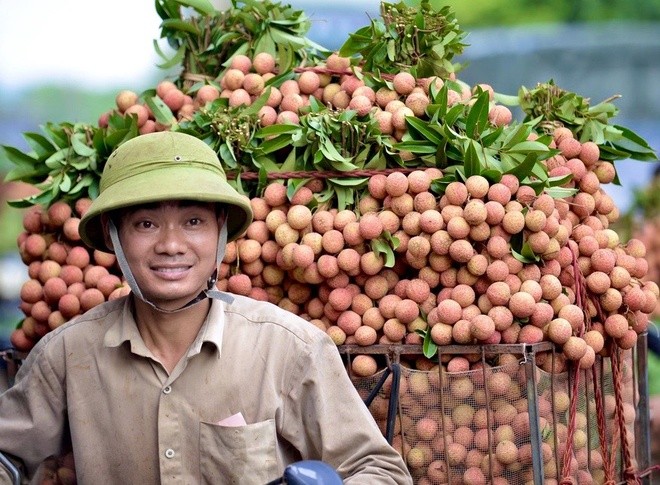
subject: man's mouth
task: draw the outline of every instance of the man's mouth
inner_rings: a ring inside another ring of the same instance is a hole
[[[168,266],[151,266],[151,270],[161,275],[169,277],[173,277],[181,275],[188,271],[193,266],[189,265],[180,265],[172,266],[166,265]]]

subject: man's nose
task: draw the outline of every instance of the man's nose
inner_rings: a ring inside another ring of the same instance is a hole
[[[171,254],[177,254],[185,251],[187,246],[184,232],[179,228],[169,225],[165,225],[159,233],[159,238],[155,250],[160,253]]]

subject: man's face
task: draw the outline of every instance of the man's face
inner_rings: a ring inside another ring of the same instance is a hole
[[[159,307],[165,309],[176,309],[186,304],[206,288],[207,281],[216,267],[216,252],[218,241],[220,224],[214,204],[173,201],[141,206],[122,213],[119,220],[119,237],[129,266],[144,297]]]

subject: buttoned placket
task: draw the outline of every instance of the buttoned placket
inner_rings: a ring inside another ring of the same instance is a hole
[[[158,413],[158,428],[159,460],[161,483],[169,483],[173,477],[182,477],[184,472],[182,460],[183,454],[181,436],[183,436],[177,410],[181,406],[175,388],[175,382],[185,366],[178,365],[169,377],[160,364],[152,362],[155,372],[161,380],[162,385],[159,398]]]

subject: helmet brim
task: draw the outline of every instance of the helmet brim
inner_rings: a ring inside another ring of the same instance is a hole
[[[252,221],[252,212],[249,199],[239,193],[224,180],[201,168],[184,166],[169,166],[164,168],[130,176],[119,184],[109,186],[94,200],[88,210],[81,219],[79,226],[79,233],[84,243],[92,248],[107,252],[112,252],[106,243],[101,220],[102,214],[124,208],[165,201],[184,200],[222,204],[227,209],[227,240],[231,241],[240,237]]]

